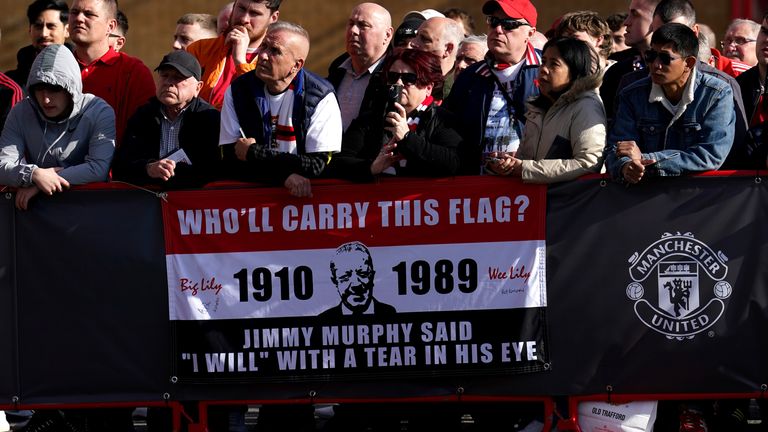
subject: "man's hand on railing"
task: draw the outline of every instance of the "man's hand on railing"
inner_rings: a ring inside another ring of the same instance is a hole
[[[310,180],[298,174],[292,174],[285,180],[284,185],[289,191],[292,196],[301,197],[312,197],[311,184]]]
[[[17,209],[22,210],[27,210],[29,202],[31,198],[38,194],[41,190],[35,185],[27,187],[17,189],[15,203]]]
[[[70,186],[69,182],[58,174],[63,168],[59,167],[53,168],[38,168],[40,167],[34,169],[32,176],[32,181],[44,194],[51,195],[55,192],[61,192]]]

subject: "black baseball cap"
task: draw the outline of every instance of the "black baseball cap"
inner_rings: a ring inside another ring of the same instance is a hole
[[[157,67],[155,71],[168,67],[172,67],[187,78],[193,76],[197,81],[201,80],[201,66],[195,57],[191,54],[183,50],[175,50],[164,56],[161,62]]]

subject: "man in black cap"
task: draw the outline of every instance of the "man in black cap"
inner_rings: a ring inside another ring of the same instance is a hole
[[[396,30],[393,37],[393,51],[398,52],[404,49],[413,48],[411,43],[417,35],[419,26],[426,20],[419,17],[411,17],[404,20]]]
[[[215,108],[198,97],[202,86],[200,65],[194,56],[180,49],[166,55],[156,69],[156,96],[138,110],[129,121],[123,144],[115,156],[113,167],[114,179],[139,184],[158,184],[166,188],[199,187],[211,180],[218,165],[219,157],[218,140],[219,136],[220,114]]]

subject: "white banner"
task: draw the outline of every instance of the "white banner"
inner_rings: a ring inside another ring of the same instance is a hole
[[[373,280],[373,298],[394,307],[397,312],[423,312],[510,309],[546,306],[545,251],[544,240],[511,242],[377,247],[369,248],[375,273]],[[340,293],[333,281],[330,264],[336,252],[334,248],[311,250],[167,255],[170,320],[202,320],[315,316],[340,303]]]

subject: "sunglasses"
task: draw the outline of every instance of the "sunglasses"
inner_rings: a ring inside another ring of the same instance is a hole
[[[387,77],[389,86],[395,84],[400,80],[405,85],[414,85],[418,82],[418,77],[415,73],[407,72],[399,73],[401,72],[388,72]]]
[[[494,16],[486,16],[486,22],[490,28],[495,28],[500,25],[504,31],[512,31],[522,26],[529,25],[528,23],[516,20],[516,19],[503,18],[499,18]]]
[[[660,52],[653,50],[647,50],[644,55],[644,59],[646,64],[650,65],[658,58],[661,63],[666,66],[670,65],[672,61],[677,60],[683,58],[673,56],[668,53],[664,52]]]

